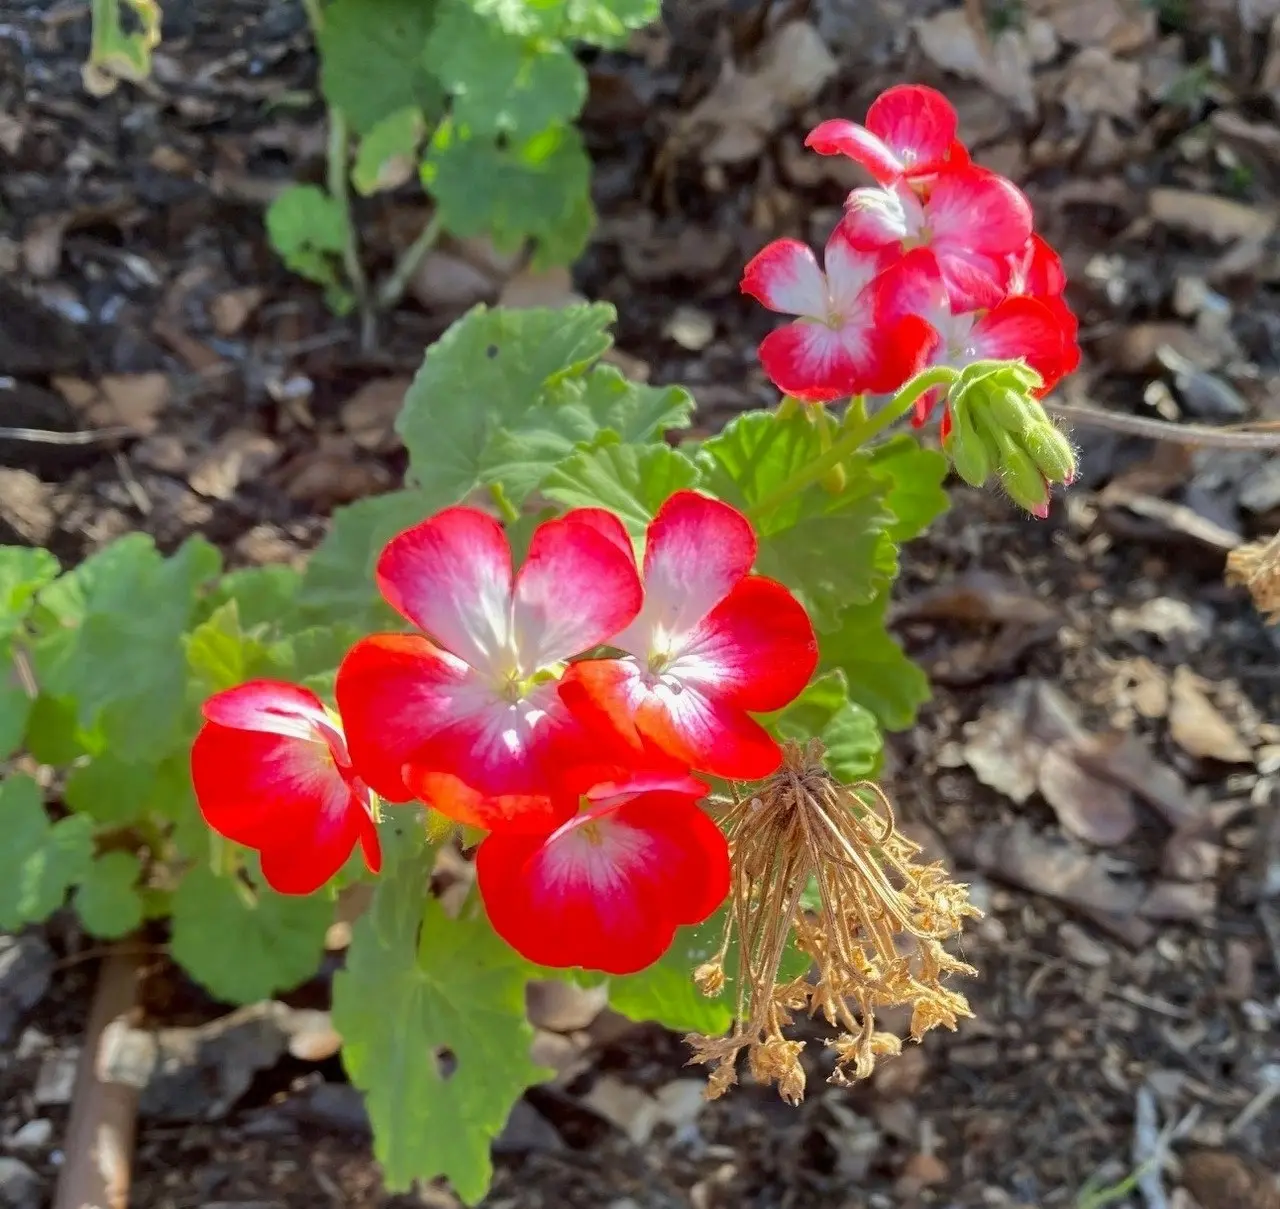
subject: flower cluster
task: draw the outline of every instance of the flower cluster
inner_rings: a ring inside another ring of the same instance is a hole
[[[377,634],[356,642],[339,667],[335,691],[341,722],[304,689],[262,681],[212,697],[191,759],[197,796],[210,827],[261,854],[263,876],[279,891],[303,894],[327,882],[360,843],[370,870],[378,869],[377,798],[397,804],[420,800],[456,823],[484,830],[476,857],[477,884],[494,929],[532,962],[625,974],[653,963],[670,944],[677,926],[704,921],[728,895],[730,875],[726,838],[698,804],[708,789],[695,773],[746,780],[768,776],[782,764],[782,750],[752,714],[783,708],[802,691],[817,664],[817,640],[803,608],[783,585],[751,573],[758,542],[746,518],[724,503],[684,490],[666,500],[647,530],[642,566],[618,518],[600,509],[577,509],[537,527],[518,571],[503,526],[473,507],[450,507],[391,539],[378,560],[375,576],[384,597],[418,632]]]
[[[1064,300],[1065,275],[1056,253],[1033,229],[1032,209],[1023,193],[1004,177],[974,164],[957,137],[957,114],[943,95],[924,86],[890,87],[870,106],[864,127],[845,120],[825,120],[810,133],[805,144],[821,155],[843,155],[863,166],[877,184],[850,192],[843,217],[827,242],[821,267],[811,249],[792,238],[768,244],[746,267],[741,288],[771,310],[799,318],[765,337],[758,350],[762,366],[777,388],[796,399],[816,403],[898,391],[913,375],[930,366],[964,367],[980,361],[1023,361],[1040,377],[1035,393],[1041,396],[1078,364],[1077,322]],[[917,401],[916,423],[924,423],[941,396],[935,391]]]

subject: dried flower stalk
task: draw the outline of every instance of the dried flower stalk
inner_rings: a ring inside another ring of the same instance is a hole
[[[1280,623],[1280,533],[1268,540],[1244,545],[1227,554],[1226,582],[1229,586],[1243,585],[1248,588],[1257,609],[1268,623]]]
[[[897,1035],[877,1030],[875,1010],[885,1006],[910,1005],[912,1039],[938,1026],[955,1029],[958,1018],[972,1016],[966,997],[941,985],[948,974],[975,975],[976,970],[946,953],[942,941],[959,933],[964,918],[982,915],[968,900],[966,886],[953,882],[942,864],[915,864],[920,848],[897,831],[891,805],[877,786],[865,781],[846,787],[822,765],[822,743],[812,739],[807,745],[786,744],[783,767],[750,797],[736,798],[725,819],[733,870],[729,918],[719,955],[694,972],[702,993],[713,996],[725,987],[725,964],[732,939],[738,937],[736,1022],[729,1035],[716,1038],[693,1034],[686,1039],[695,1053],[690,1062],[711,1066],[707,1097],[714,1100],[737,1082],[736,1059],[745,1048],[750,1071],[758,1081],[775,1084],[783,1100],[796,1105],[804,1098],[806,1078],[799,1058],[805,1043],[787,1039],[784,1032],[799,1011],[821,1016],[841,1033],[831,1042],[837,1056],[831,1082],[841,1085],[870,1076],[878,1056],[899,1054],[903,1043]],[[816,964],[818,976],[779,981],[779,968],[791,933],[798,948]],[[812,876],[821,902],[816,912],[806,909],[801,900]]]

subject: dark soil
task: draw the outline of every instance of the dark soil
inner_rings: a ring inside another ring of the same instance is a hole
[[[1136,1105],[1152,1096],[1161,1126],[1185,1121],[1156,1189],[1120,1193],[1132,1205],[1274,1206],[1280,1098],[1244,1113],[1280,1072],[1280,905],[1267,897],[1280,889],[1280,631],[1265,628],[1242,591],[1222,586],[1224,550],[1174,511],[1131,506],[1132,495],[1180,505],[1247,541],[1276,531],[1280,502],[1253,507],[1267,455],[1180,451],[1080,428],[1083,478],[1045,523],[1027,519],[998,497],[955,488],[950,515],[907,552],[896,631],[939,685],[914,731],[891,738],[888,786],[909,829],[956,868],[988,915],[965,938],[975,1019],[910,1051],[853,1091],[827,1087],[818,1031],[808,1100],[795,1111],[750,1085],[638,1145],[586,1105],[600,1079],[656,1091],[690,1075],[680,1040],[650,1026],[589,1041],[581,1074],[529,1095],[527,1119],[504,1140],[489,1209],[1086,1205],[1087,1184],[1117,1185],[1133,1168]],[[819,240],[852,180],[797,155],[804,129],[824,115],[859,116],[880,87],[909,78],[940,85],[954,98],[979,158],[1018,177],[1068,266],[1086,359],[1067,396],[1112,409],[1213,423],[1280,421],[1280,274],[1266,218],[1279,199],[1276,72],[1253,4],[1192,6],[1045,0],[989,7],[1059,31],[1027,76],[1033,92],[1021,107],[997,96],[1002,78],[957,81],[929,58],[907,24],[951,7],[922,0],[751,6],[719,0],[679,0],[632,52],[595,59],[585,129],[597,166],[598,237],[574,274],[575,289],[618,306],[618,349],[654,381],[689,385],[704,428],[772,399],[753,353],[771,318],[736,293],[742,263],[780,233]],[[159,372],[169,391],[149,436],[74,446],[0,439],[0,540],[44,544],[69,561],[130,530],[150,531],[166,549],[201,531],[241,564],[300,557],[320,539],[334,505],[396,485],[401,453],[356,445],[341,423],[341,405],[369,380],[407,374],[459,309],[412,298],[381,323],[374,353],[273,257],[262,236],[262,208],[286,181],[322,178],[325,137],[302,10],[277,0],[171,5],[153,80],[96,102],[81,87],[88,5],[14,0],[0,15],[0,358],[6,426],[69,431],[84,426],[65,381]],[[313,1112],[317,1086],[342,1080],[334,1061],[263,1072],[228,1119],[191,1127],[142,1121],[131,1203],[149,1209],[236,1202],[293,1207],[456,1204],[442,1188],[388,1200],[349,1100]],[[1144,804],[1133,835],[1103,849],[1064,837],[1060,813],[1034,792],[1020,806],[971,771],[965,728],[1030,680],[1056,685],[1089,732],[1127,731],[1149,760],[1140,782],[1175,774],[1197,831]],[[739,162],[707,162],[717,128],[687,121],[730,57],[749,68],[787,17],[813,20],[838,60],[838,72]],[[76,1044],[91,995],[93,962],[77,958],[79,940],[51,926],[50,943],[67,959],[29,1021],[55,1047]],[[6,1135],[37,1116],[53,1120],[53,1141],[27,1160],[53,1188],[66,1109],[32,1102],[40,1049],[0,1057],[0,1106]],[[1188,670],[1251,756],[1229,763],[1188,749],[1169,700]],[[359,205],[368,266],[384,270],[421,223],[421,201],[409,190]],[[1222,198],[1263,220],[1256,239],[1153,208],[1157,188]],[[1099,924],[1100,905],[1064,892],[1046,843],[1133,892],[1133,908]],[[265,440],[265,473],[227,471],[225,449],[246,437]],[[256,295],[242,323],[217,325],[218,301],[245,289]],[[1152,323],[1195,364],[1172,370],[1154,353]],[[1134,623],[1157,599],[1178,624]],[[1020,864],[1008,855],[1012,835],[1035,841]],[[672,319],[677,311],[709,337],[691,340]],[[992,584],[1020,602],[1003,609]],[[1090,24],[1063,13],[1098,9]]]

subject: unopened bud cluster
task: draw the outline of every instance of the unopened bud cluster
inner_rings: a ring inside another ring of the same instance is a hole
[[[942,445],[958,474],[973,487],[982,487],[994,476],[1011,499],[1037,517],[1047,516],[1052,485],[1070,485],[1078,471],[1072,445],[1049,417],[1034,393],[1042,384],[1038,373],[1023,364],[1012,362],[978,362],[965,368],[947,396],[947,418],[943,427]]]

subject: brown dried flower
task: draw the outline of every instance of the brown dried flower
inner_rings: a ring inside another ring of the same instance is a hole
[[[942,941],[959,933],[964,919],[982,914],[968,902],[967,887],[951,881],[942,864],[918,865],[914,859],[921,849],[896,830],[892,808],[880,789],[867,781],[846,787],[822,765],[823,745],[813,739],[806,745],[787,743],[783,767],[750,797],[736,798],[725,819],[733,869],[729,917],[718,958],[699,967],[696,980],[703,993],[714,994],[725,984],[724,966],[733,937],[738,937],[736,1023],[727,1037],[688,1036],[694,1062],[711,1066],[707,1098],[718,1097],[737,1082],[736,1061],[744,1049],[754,1078],[776,1084],[783,1100],[797,1105],[804,1097],[806,1077],[799,1057],[805,1043],[786,1039],[784,1032],[799,1011],[821,1016],[841,1033],[831,1042],[837,1056],[832,1082],[841,1085],[871,1075],[877,1057],[900,1053],[902,1041],[894,1034],[877,1031],[875,1011],[880,1007],[910,1005],[912,1039],[939,1025],[955,1029],[958,1018],[972,1015],[965,996],[941,984],[948,974],[976,975],[976,970],[946,953]],[[790,935],[816,966],[817,976],[779,981],[779,970]],[[819,905],[812,911],[802,901],[811,878],[816,881]]]
[[[1269,623],[1280,623],[1280,533],[1268,540],[1244,545],[1230,552],[1227,557],[1226,584],[1231,585],[1244,585],[1250,591],[1257,609]]]

